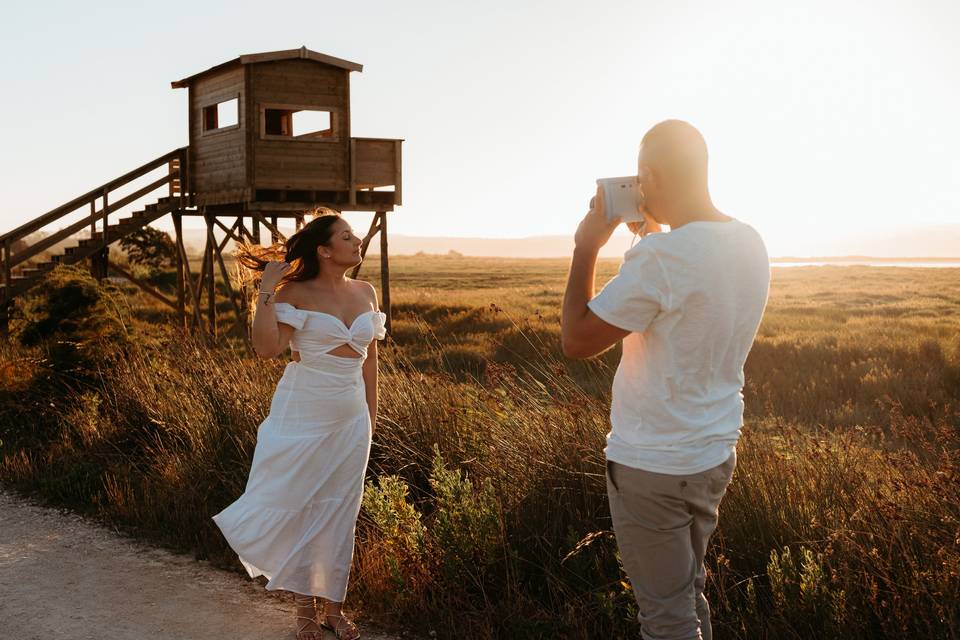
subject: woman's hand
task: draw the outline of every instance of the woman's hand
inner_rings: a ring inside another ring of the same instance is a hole
[[[261,280],[260,291],[266,293],[273,292],[286,272],[291,266],[289,263],[281,261],[271,261],[266,264]]]

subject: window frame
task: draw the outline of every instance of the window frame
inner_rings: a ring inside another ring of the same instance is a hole
[[[241,115],[242,102],[240,93],[236,93],[234,97],[219,100],[205,104],[200,107],[200,132],[201,136],[214,135],[221,133],[239,129],[242,120]],[[223,127],[218,127],[214,129],[206,129],[206,114],[208,109],[233,100],[237,100],[237,123]]]
[[[259,103],[258,107],[259,115],[259,140],[275,140],[296,142],[323,143],[337,143],[341,141],[340,130],[340,108],[327,106],[277,103]],[[266,111],[269,109],[288,111],[322,111],[330,114],[330,128],[332,135],[328,137],[307,137],[290,135],[266,134]]]

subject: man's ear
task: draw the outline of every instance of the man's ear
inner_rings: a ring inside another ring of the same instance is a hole
[[[638,165],[638,176],[649,186],[655,187],[659,186],[658,175],[652,166],[642,163]]]

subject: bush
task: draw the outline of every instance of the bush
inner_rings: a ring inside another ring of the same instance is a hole
[[[60,374],[69,374],[84,377],[92,374],[106,353],[121,347],[128,342],[128,334],[120,309],[118,290],[107,282],[99,283],[88,272],[77,266],[60,265],[56,268],[27,296],[23,298],[22,311],[24,322],[17,337],[20,344],[26,347],[41,347],[49,360],[49,369]]]

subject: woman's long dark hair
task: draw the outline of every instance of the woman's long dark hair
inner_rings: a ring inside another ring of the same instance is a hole
[[[243,243],[238,245],[235,253],[238,263],[250,271],[258,273],[264,270],[268,262],[280,260],[291,264],[291,268],[281,278],[280,285],[293,281],[305,281],[316,277],[320,271],[320,263],[316,252],[319,246],[328,244],[333,234],[333,225],[342,218],[339,213],[331,209],[319,208],[314,212],[316,217],[281,244],[276,244],[269,247]]]

